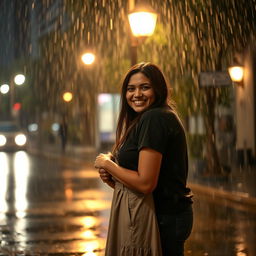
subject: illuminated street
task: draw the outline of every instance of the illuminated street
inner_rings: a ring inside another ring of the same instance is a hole
[[[1,256],[14,255],[80,255],[97,256],[104,255],[104,250],[111,199],[111,191],[98,178],[98,174],[92,167],[93,159],[87,162],[64,157],[56,157],[48,158],[31,155],[21,151],[16,153],[0,153],[1,170],[0,199],[1,214],[0,216]],[[256,219],[256,209],[247,205],[231,203],[224,199],[220,200],[210,196],[195,194],[194,209],[195,219],[193,232],[186,245],[186,256],[238,256],[255,255],[256,251],[255,241]]]
[[[111,194],[98,178],[96,171],[89,166],[84,164],[76,164],[65,161],[48,160],[30,156],[24,152],[19,152],[12,154],[8,154],[1,152],[0,157],[1,167],[0,202],[1,212],[0,219],[1,255],[70,255],[102,255],[105,241],[107,223],[110,205]]]

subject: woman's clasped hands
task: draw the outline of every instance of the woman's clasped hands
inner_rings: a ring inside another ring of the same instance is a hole
[[[94,165],[94,167],[98,169],[99,175],[101,179],[104,183],[106,183],[112,187],[113,187],[114,182],[112,178],[112,175],[104,169],[105,165],[107,160],[111,160],[112,159],[112,155],[111,153],[105,154],[100,153],[96,158]]]

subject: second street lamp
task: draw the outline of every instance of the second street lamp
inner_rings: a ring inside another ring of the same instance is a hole
[[[157,15],[153,9],[152,8],[140,6],[141,7],[136,7],[129,12],[128,16],[129,22],[132,33],[131,44],[131,62],[132,66],[136,64],[137,62],[137,52],[138,38],[142,38],[144,39],[147,37],[152,35],[155,29],[157,17]],[[130,8],[132,8],[134,2],[130,0]]]
[[[243,86],[244,69],[244,67],[240,65],[235,65],[230,67],[229,66],[228,72],[229,70],[229,74],[233,82],[238,83],[236,84],[241,85]]]
[[[84,53],[81,57],[83,63],[87,65],[91,65],[94,61],[95,59],[95,55],[93,53],[87,52],[88,53]]]
[[[73,96],[74,95],[70,92],[66,92],[64,93],[63,94],[63,100],[66,102],[70,102],[72,100]]]

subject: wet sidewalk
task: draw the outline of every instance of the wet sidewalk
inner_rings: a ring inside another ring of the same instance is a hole
[[[256,208],[256,167],[242,167],[234,166],[228,176],[224,178],[209,177],[205,177],[199,173],[194,163],[191,159],[190,164],[190,170],[188,182],[188,185],[192,190],[195,195],[198,193],[202,194],[206,194],[214,197],[218,197],[227,199],[237,203],[246,204]],[[44,144],[39,148],[34,146],[30,146],[28,150],[29,153],[44,155],[45,157],[56,158],[63,157],[71,161],[82,161],[91,162],[92,166],[96,156],[98,153],[94,147],[89,147],[68,145],[64,153],[62,151],[59,145],[53,144]]]
[[[190,163],[189,186],[191,187],[194,193],[199,193],[206,194],[210,195],[214,197],[219,197],[227,199],[237,203],[246,204],[250,204],[251,206],[256,208],[256,167],[248,166],[238,166],[234,165],[231,169],[230,173],[225,177],[219,177],[203,176],[197,169],[194,162],[191,159]]]

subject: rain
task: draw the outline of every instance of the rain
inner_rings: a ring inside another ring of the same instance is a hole
[[[118,116],[121,84],[124,75],[134,62],[152,62],[161,67],[171,87],[170,94],[182,119],[187,135],[189,154],[189,176],[188,185],[194,193],[194,224],[192,233],[185,245],[185,256],[256,256],[256,128],[255,64],[256,52],[256,0],[185,0],[82,0],[0,0],[0,202],[0,256],[13,255],[67,255],[100,256],[104,254],[112,194],[112,190],[102,182],[93,166],[95,156],[100,152],[109,152],[114,144],[116,124]],[[134,37],[128,21],[128,15],[135,6],[150,7],[157,15],[156,28],[151,36]],[[5,135],[7,128],[26,137],[19,137],[11,150],[5,148]],[[243,75],[240,81],[235,81],[229,72],[229,68],[236,65],[242,68]]]

